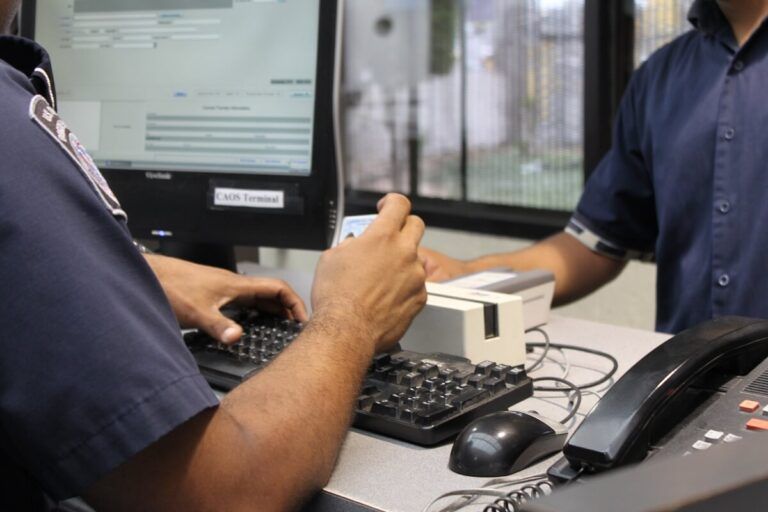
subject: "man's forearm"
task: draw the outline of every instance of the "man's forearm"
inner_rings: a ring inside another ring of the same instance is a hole
[[[230,393],[222,403],[222,408],[244,427],[246,434],[258,447],[255,456],[269,468],[273,480],[270,486],[274,495],[268,502],[295,504],[285,502],[321,488],[330,476],[343,438],[351,422],[354,400],[357,396],[365,372],[373,356],[373,345],[364,331],[352,329],[340,318],[314,318],[299,338],[262,372]],[[276,447],[291,446],[290,452]]]
[[[302,334],[266,368],[228,394],[218,408],[201,413],[143,451],[111,473],[86,493],[86,499],[97,509],[120,511],[147,510],[225,510],[234,512],[258,510],[267,512],[291,510],[326,483],[334,466],[343,437],[350,423],[353,404],[365,371],[373,355],[373,343],[363,325],[356,329],[340,317],[313,318]]]
[[[554,273],[556,285],[554,300],[555,305],[561,305],[583,297],[615,278],[621,271],[626,263],[593,252],[567,233],[559,233],[553,236],[519,251],[484,256],[467,262],[469,271],[474,272],[500,267],[504,267],[519,270],[545,269]]]

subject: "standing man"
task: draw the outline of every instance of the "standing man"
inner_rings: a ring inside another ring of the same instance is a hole
[[[768,218],[768,100],[768,0],[696,0],[688,14],[694,29],[657,51],[636,71],[622,101],[613,136],[613,146],[589,180],[566,231],[515,253],[491,255],[464,262],[424,249],[429,279],[441,280],[476,271],[501,266],[519,269],[546,268],[556,273],[555,303],[561,304],[580,298],[616,277],[630,258],[657,261],[657,330],[675,333],[712,317],[729,314],[768,317],[768,279],[764,279],[768,234],[763,222]]]
[[[289,286],[277,280],[250,278],[161,256],[142,256],[134,245],[118,202],[55,111],[53,78],[44,49],[29,41],[5,35],[0,38],[0,427],[0,507],[4,510],[52,510],[59,501],[79,494],[97,509],[113,511],[160,510],[291,510],[327,482],[349,423],[361,380],[374,353],[391,349],[425,302],[425,271],[416,254],[424,223],[410,214],[410,204],[403,196],[389,195],[379,203],[380,214],[363,235],[324,253],[318,265],[312,293],[313,315],[300,336],[268,367],[230,393],[220,404],[199,372],[180,335],[179,324],[202,328],[225,343],[238,339],[241,329],[219,313],[220,306],[235,302],[306,320],[305,306]],[[0,0],[0,30],[6,32],[20,1]]]

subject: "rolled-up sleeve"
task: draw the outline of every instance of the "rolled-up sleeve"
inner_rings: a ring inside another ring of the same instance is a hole
[[[610,150],[587,181],[585,189],[574,213],[565,230],[594,251],[616,259],[635,259],[652,260],[658,231],[654,191],[649,168],[642,152],[641,129],[642,121],[637,114],[636,107],[643,79],[643,67],[635,74],[622,100],[613,132],[613,143]]]

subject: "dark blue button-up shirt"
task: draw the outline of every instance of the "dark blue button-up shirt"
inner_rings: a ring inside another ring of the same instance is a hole
[[[79,153],[71,152],[75,139],[54,111],[53,79],[44,50],[32,42],[12,37],[0,37],[0,448],[0,510],[43,510],[53,507],[53,502],[81,493],[137,453],[217,401],[182,341],[176,319],[154,274],[133,245],[121,211],[107,200],[105,187],[78,145]],[[50,105],[38,119],[36,107]]]
[[[763,23],[746,44],[740,49],[729,24],[714,0],[697,0],[688,15],[695,28],[656,52],[637,70],[622,101],[614,133],[614,145],[589,180],[567,230],[595,250],[613,257],[655,258],[658,265],[657,290],[657,330],[676,332],[713,317],[729,314],[768,317],[768,227],[764,223],[768,218],[768,21]]]

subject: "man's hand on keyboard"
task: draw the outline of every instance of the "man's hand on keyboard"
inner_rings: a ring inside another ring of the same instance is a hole
[[[424,224],[421,219],[410,214],[410,202],[399,194],[389,194],[379,202],[379,215],[360,237],[347,239],[336,247],[325,252],[318,263],[312,292],[313,320],[338,322],[374,343],[376,352],[388,350],[400,339],[416,314],[420,311],[426,302],[425,269],[416,252],[424,231]]]
[[[158,255],[148,254],[146,258],[159,280],[181,326],[185,328],[200,328],[216,339],[225,343],[237,342],[242,333],[242,328],[236,323],[222,314],[220,308],[230,303],[251,307],[304,322],[308,319],[305,305],[296,292],[285,282],[275,279],[242,276],[225,270],[196,264],[182,260]]]

